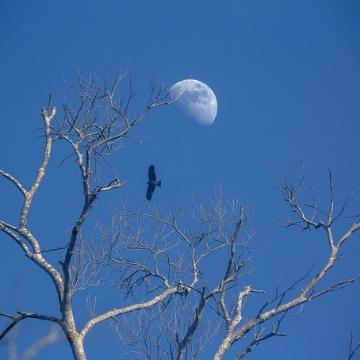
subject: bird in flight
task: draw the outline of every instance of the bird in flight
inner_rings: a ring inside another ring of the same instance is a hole
[[[148,171],[148,183],[147,181],[148,186],[146,196],[147,200],[151,200],[153,192],[154,192],[156,186],[161,187],[161,181],[157,181],[156,178],[155,169],[154,165],[150,165]]]

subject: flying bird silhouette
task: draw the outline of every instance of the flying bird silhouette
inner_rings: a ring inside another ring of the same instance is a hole
[[[153,192],[154,192],[156,186],[161,187],[161,181],[157,181],[156,178],[155,169],[154,165],[150,165],[148,171],[148,183],[147,181],[148,186],[146,196],[147,200],[151,200]]]

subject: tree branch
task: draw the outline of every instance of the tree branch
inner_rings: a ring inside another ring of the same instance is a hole
[[[79,333],[81,338],[84,338],[91,329],[96,325],[104,321],[115,317],[121,315],[132,312],[137,310],[146,309],[151,307],[163,301],[168,297],[178,292],[184,290],[180,287],[170,287],[158,295],[154,296],[152,299],[145,302],[140,303],[121,308],[117,308],[104,313],[95,317],[91,319],[84,325],[83,329]]]
[[[286,303],[282,303],[284,296],[282,296],[279,303],[274,307],[266,312],[264,310],[268,303],[261,310],[257,315],[246,322],[242,326],[238,326],[241,320],[241,310],[243,306],[243,299],[251,293],[249,287],[239,294],[235,313],[233,317],[229,318],[229,314],[223,310],[227,326],[227,331],[214,356],[214,360],[220,360],[235,342],[241,338],[255,327],[271,319],[311,300],[354,283],[359,277],[342,280],[322,290],[316,291],[316,287],[326,276],[329,271],[333,268],[335,263],[339,258],[339,253],[344,244],[360,229],[360,222],[353,223],[348,230],[335,242],[331,226],[333,222],[334,205],[333,194],[333,186],[331,174],[329,172],[330,192],[328,215],[326,223],[319,223],[314,221],[313,218],[308,218],[298,202],[297,195],[298,187],[293,187],[286,183],[280,187],[291,209],[298,217],[300,221],[293,221],[289,224],[298,225],[305,229],[312,227],[317,228],[319,224],[325,231],[328,244],[329,252],[326,262],[322,267],[293,298]],[[219,304],[224,308],[225,307],[224,296]]]
[[[37,172],[37,174],[33,184],[28,192],[25,193],[25,200],[21,211],[20,220],[20,229],[27,229],[27,221],[29,212],[34,196],[40,185],[45,175],[46,170],[48,165],[51,153],[52,145],[51,126],[51,122],[54,118],[56,113],[56,109],[57,108],[53,107],[50,113],[46,110],[42,108],[41,115],[43,117],[45,134],[46,139],[46,143],[44,152],[42,162]]]
[[[13,176],[8,173],[4,171],[0,170],[0,175],[4,177],[8,180],[13,183],[22,194],[24,196],[26,196],[27,192],[23,185]]]
[[[60,324],[61,320],[55,317],[51,316],[34,313],[33,313],[18,311],[18,316],[9,315],[9,314],[0,313],[0,316],[8,318],[12,320],[12,322],[1,332],[0,333],[0,341],[19,323],[25,319],[31,318],[40,320],[44,320],[54,322],[58,324]]]

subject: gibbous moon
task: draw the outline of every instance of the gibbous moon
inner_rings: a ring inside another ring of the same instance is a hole
[[[171,98],[188,116],[194,119],[203,125],[211,125],[215,120],[217,113],[217,100],[215,95],[209,86],[202,82],[194,79],[187,79],[175,83],[169,90]]]

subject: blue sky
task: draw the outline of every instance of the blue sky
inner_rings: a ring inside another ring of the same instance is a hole
[[[1,82],[0,115],[1,122],[0,147],[3,154],[0,165],[29,185],[39,161],[41,119],[36,113],[47,101],[49,93],[53,94],[54,103],[60,108],[65,95],[66,80],[73,78],[77,71],[99,73],[106,67],[112,71],[130,71],[134,77],[139,101],[146,101],[151,77],[167,86],[188,77],[203,81],[212,88],[218,98],[218,115],[212,127],[204,127],[187,118],[174,107],[162,108],[151,114],[137,133],[154,139],[129,143],[116,156],[114,164],[120,176],[127,180],[127,186],[98,202],[99,214],[103,216],[126,199],[135,208],[147,208],[144,196],[147,165],[154,163],[163,182],[163,188],[155,194],[154,203],[167,207],[187,206],[193,194],[207,200],[221,184],[226,198],[237,198],[251,205],[251,221],[256,233],[250,244],[254,251],[253,272],[248,281],[255,287],[274,291],[277,285],[285,287],[308,270],[311,265],[320,265],[323,259],[324,239],[320,234],[281,229],[279,225],[287,210],[279,194],[274,188],[279,174],[301,162],[306,166],[307,179],[323,200],[327,199],[327,168],[334,173],[336,198],[340,201],[351,191],[355,194],[348,213],[359,213],[360,170],[358,164],[360,121],[360,6],[359,1],[231,0],[223,2],[213,0],[155,1],[53,1],[35,0],[30,2],[3,2],[0,6],[0,78]],[[287,338],[269,340],[248,358],[301,359],[341,358],[345,339],[351,330],[358,336],[360,288],[356,285],[306,306],[302,312],[289,318],[283,329],[289,334]],[[70,162],[58,169],[57,163],[67,153],[60,145],[55,150],[48,176],[34,204],[31,222],[38,235],[44,238],[44,248],[64,244],[65,235],[80,207],[79,186],[76,168]],[[25,260],[12,243],[1,234],[0,268],[3,274],[0,295],[0,311],[12,312],[28,304],[31,310],[44,307],[54,312],[55,294],[46,277]],[[108,358],[119,349],[119,343],[101,327],[87,342],[89,359]],[[0,217],[11,220],[18,214],[19,199],[16,193],[5,181],[0,181]],[[67,345],[61,344],[40,354],[38,359],[62,359],[71,357]],[[339,276],[359,272],[356,257],[341,265]],[[33,328],[34,338],[47,328],[28,322],[18,331],[23,335]],[[33,341],[21,335],[20,348]],[[4,348],[0,346],[0,358],[4,357]]]

